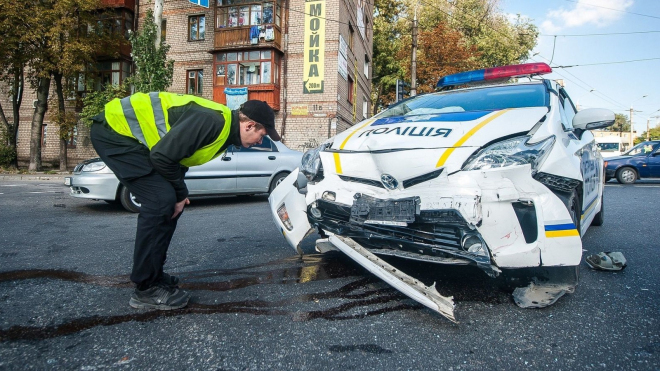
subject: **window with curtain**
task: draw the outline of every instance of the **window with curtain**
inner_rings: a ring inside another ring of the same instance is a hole
[[[187,88],[187,94],[196,95],[201,95],[203,92],[203,70],[187,70],[188,77]]]
[[[243,86],[261,84],[279,84],[279,67],[280,59],[279,54],[271,50],[258,49],[260,50],[248,50],[237,52],[226,52],[215,54],[214,72],[215,70],[214,86]]]
[[[283,1],[279,0],[263,2],[240,0],[219,0],[218,5],[216,23],[216,28],[238,27],[260,25],[272,25],[281,26],[281,17]]]
[[[205,36],[205,15],[195,15],[193,16],[189,16],[188,21],[188,41],[195,41],[204,40]]]

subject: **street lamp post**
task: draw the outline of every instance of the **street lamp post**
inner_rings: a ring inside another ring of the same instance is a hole
[[[633,144],[634,127],[633,122],[633,108],[632,103],[634,103],[648,96],[646,95],[645,95],[640,98],[632,102],[630,108],[630,131],[629,148],[632,148]]]
[[[650,130],[649,123],[650,119],[656,118],[654,119],[656,119],[660,118],[660,116],[659,116],[655,115],[657,116],[652,116],[647,119],[647,135],[646,140],[649,141],[650,139]],[[657,119],[656,121],[656,126],[657,124]]]
[[[581,96],[576,99],[577,111],[581,110],[580,99],[585,96],[589,93],[591,93],[595,91],[595,89],[590,89],[587,93],[580,95]]]

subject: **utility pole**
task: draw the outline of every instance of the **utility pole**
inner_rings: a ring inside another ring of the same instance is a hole
[[[650,135],[649,131],[650,129],[649,125],[650,121],[650,118],[647,118],[647,124],[646,137],[646,141],[649,141],[650,139]]]
[[[629,148],[632,148],[633,144],[633,108],[631,104],[630,111],[630,133],[629,144]]]
[[[156,0],[154,6],[154,22],[157,28],[155,44],[157,50],[160,46],[162,29],[161,31],[162,24],[163,2],[163,0]]]
[[[417,22],[417,6],[415,6],[415,12],[412,29],[412,46],[411,69],[411,79],[410,92],[410,96],[416,96],[416,64],[417,42],[417,35],[418,29]]]

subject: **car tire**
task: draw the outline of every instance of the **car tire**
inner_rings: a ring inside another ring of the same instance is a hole
[[[601,207],[600,211],[596,214],[591,224],[591,225],[596,226],[602,226],[604,222],[604,197],[601,193]]]
[[[573,190],[569,199],[568,198],[567,206],[570,216],[579,234],[581,235],[580,220],[581,222],[581,208],[579,195],[577,190]]]
[[[120,201],[122,205],[127,211],[135,213],[139,213],[140,209],[140,204],[126,187],[122,186],[120,192]]]
[[[616,172],[616,177],[619,183],[624,184],[634,184],[638,177],[636,172],[633,168],[629,167],[624,167],[620,169]]]
[[[272,180],[270,184],[269,190],[269,194],[281,183],[283,179],[287,177],[289,173],[284,172],[282,173],[278,173]]]

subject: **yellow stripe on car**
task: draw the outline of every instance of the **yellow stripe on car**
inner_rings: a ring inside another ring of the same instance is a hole
[[[442,167],[445,163],[454,150],[462,145],[479,130],[487,124],[505,113],[511,109],[506,109],[495,113],[490,116],[474,127],[467,133],[461,137],[451,148],[446,149],[436,164],[436,168]]]
[[[573,229],[571,230],[567,230],[549,231],[545,231],[545,235],[547,238],[560,237],[579,236],[577,229]]]
[[[349,140],[355,133],[374,122],[375,120],[376,119],[372,119],[367,121],[367,122],[351,132],[344,140],[341,144],[339,148],[340,150],[343,149]],[[342,169],[341,164],[340,157],[339,153],[334,153],[333,155],[335,163],[336,173],[338,174],[342,174]]]

